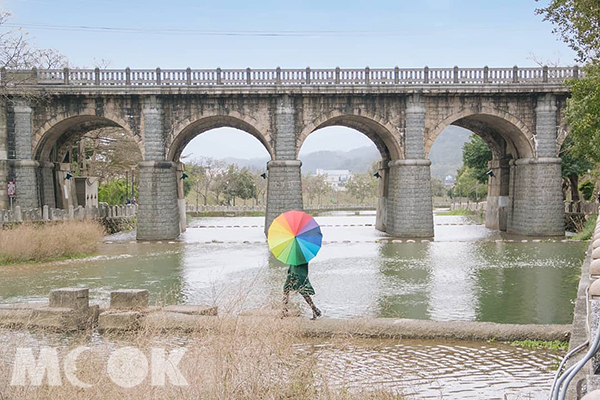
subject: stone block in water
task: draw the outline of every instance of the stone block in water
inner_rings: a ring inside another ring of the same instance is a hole
[[[149,293],[147,290],[135,289],[122,289],[122,290],[111,291],[110,309],[143,309],[148,308],[149,304]]]
[[[89,305],[89,289],[85,288],[63,288],[50,291],[49,302],[49,308],[64,308],[83,311],[88,309]]]

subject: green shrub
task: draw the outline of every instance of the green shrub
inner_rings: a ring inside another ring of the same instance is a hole
[[[583,194],[584,199],[588,201],[591,200],[594,194],[595,189],[595,185],[589,180],[585,180],[587,181],[582,182],[579,187],[579,191]]]
[[[99,202],[105,202],[111,205],[116,205],[125,204],[127,199],[131,197],[131,184],[128,185],[125,179],[121,178],[107,182],[101,184],[99,188],[98,195]],[[137,185],[134,189],[134,195],[137,199],[138,195]]]

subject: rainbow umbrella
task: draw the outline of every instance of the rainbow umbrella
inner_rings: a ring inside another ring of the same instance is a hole
[[[320,227],[313,217],[303,212],[293,210],[280,214],[272,223],[268,231],[268,242],[269,248],[275,257],[284,263],[290,265],[298,265],[307,263],[316,256],[321,246],[322,240],[322,235]]]

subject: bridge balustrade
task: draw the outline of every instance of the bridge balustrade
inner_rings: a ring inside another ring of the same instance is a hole
[[[87,85],[106,86],[222,86],[275,85],[295,86],[300,85],[413,85],[417,84],[436,85],[521,84],[561,83],[568,79],[577,78],[581,75],[578,66],[570,67],[534,67],[520,68],[515,66],[510,68],[427,68],[401,68],[325,69],[250,69],[176,69],[162,70],[158,68],[153,70],[109,69],[42,69],[22,70],[0,69],[0,78],[4,84],[62,85],[81,86]]]

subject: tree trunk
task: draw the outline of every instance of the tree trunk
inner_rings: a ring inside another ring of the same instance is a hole
[[[578,189],[578,175],[572,174],[574,175],[569,175],[569,179],[571,187],[571,191],[572,201],[575,202],[579,202],[580,200]]]

